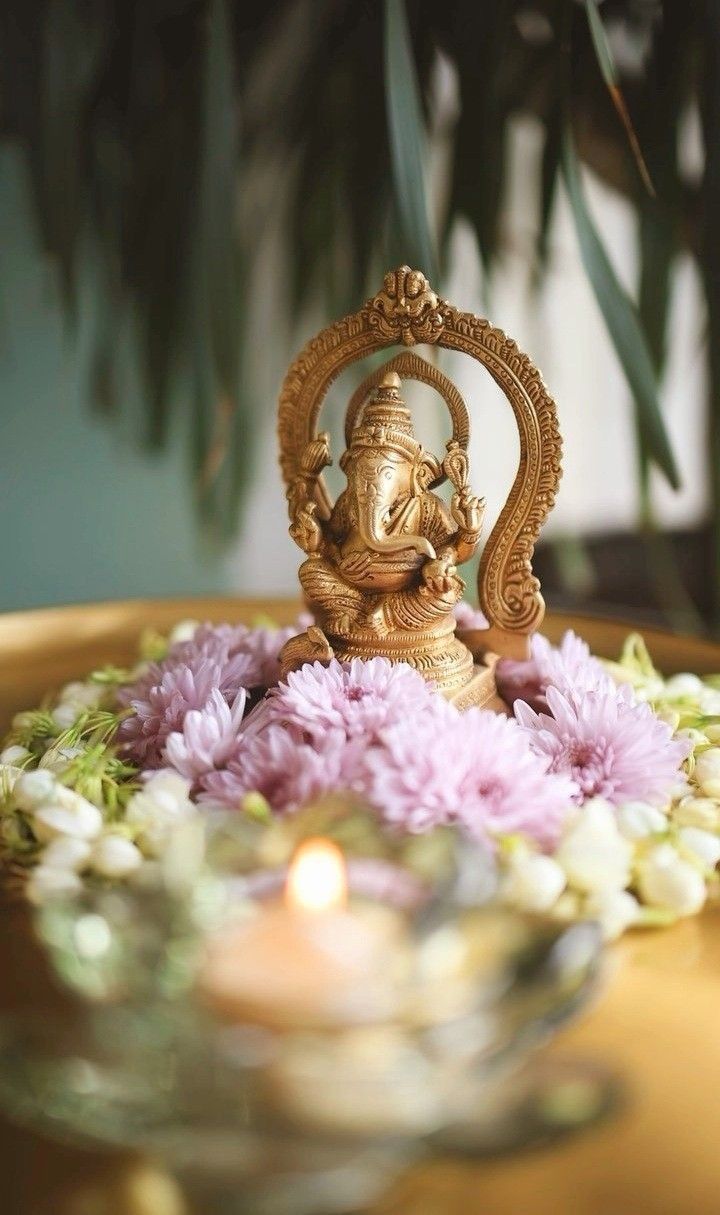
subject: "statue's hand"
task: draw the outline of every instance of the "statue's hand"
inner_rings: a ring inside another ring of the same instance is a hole
[[[433,594],[444,597],[456,590],[459,580],[457,576],[456,568],[450,556],[444,556],[428,562],[422,567],[422,576],[425,587]]]
[[[331,463],[329,441],[329,436],[327,432],[321,432],[316,438],[308,442],[302,454],[301,465],[303,476],[307,479],[313,479],[319,476],[323,469]]]
[[[319,552],[322,545],[323,536],[321,528],[316,518],[317,503],[309,502],[302,506],[297,512],[289,530],[291,536],[302,550],[309,555]]]
[[[453,495],[451,503],[451,512],[454,520],[462,530],[472,533],[479,533],[482,527],[486,503],[484,498],[480,500],[466,489]]]

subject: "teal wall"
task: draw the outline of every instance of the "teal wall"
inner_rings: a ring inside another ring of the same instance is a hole
[[[193,514],[183,418],[178,418],[171,444],[160,456],[139,451],[136,430],[128,421],[108,422],[92,414],[87,405],[87,363],[83,351],[92,316],[84,316],[78,336],[68,334],[59,305],[54,273],[39,249],[31,200],[18,152],[0,149],[0,444],[0,609],[121,597],[206,593],[227,589],[226,562],[201,539]],[[132,393],[132,376],[128,374],[127,393]]]

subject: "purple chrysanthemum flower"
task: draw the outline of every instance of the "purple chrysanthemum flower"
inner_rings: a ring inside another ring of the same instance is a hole
[[[260,792],[276,813],[289,813],[327,792],[351,788],[355,781],[358,755],[362,747],[361,741],[350,742],[341,730],[328,730],[322,739],[312,744],[304,741],[302,733],[295,728],[269,723],[262,729],[243,734],[238,738],[235,753],[224,771],[208,773],[201,781],[200,802],[238,809],[247,793]]]
[[[237,807],[250,791],[262,792],[275,812],[288,813],[327,791],[349,790],[372,805],[389,828],[420,833],[441,825],[458,824],[477,837],[487,839],[502,832],[525,831],[544,844],[555,838],[575,788],[565,775],[548,774],[549,761],[535,755],[516,722],[477,709],[461,714],[412,669],[380,658],[364,662],[307,666],[288,678],[245,722],[234,753],[224,772],[209,772],[201,778],[201,801]]]
[[[533,750],[548,760],[550,772],[565,772],[577,786],[574,799],[578,804],[598,795],[615,804],[633,800],[662,803],[683,778],[679,767],[689,751],[686,740],[674,738],[670,726],[658,718],[647,704],[636,701],[629,686],[609,685],[582,692],[561,693],[557,688],[548,687],[546,693],[549,714],[538,713],[520,700],[515,705],[515,714]]]
[[[420,720],[409,718],[397,721],[383,732],[380,745],[368,748],[363,752],[355,790],[375,807],[387,825],[400,830],[418,833],[451,822],[459,806],[458,761],[461,755],[457,731],[463,718],[460,713],[439,696],[436,711]]]
[[[272,723],[295,727],[307,741],[322,739],[327,731],[337,730],[349,739],[360,738],[370,746],[382,730],[407,717],[418,723],[425,712],[433,710],[439,698],[432,686],[417,672],[405,663],[393,664],[387,658],[378,657],[368,660],[355,659],[346,665],[334,660],[325,666],[319,663],[307,664],[295,672],[269,694],[248,719],[247,728],[251,732]]]
[[[172,732],[168,737],[163,752],[163,761],[170,767],[195,784],[206,774],[223,768],[235,752],[247,697],[245,689],[239,691],[230,706],[218,689],[214,689],[201,709],[191,709],[185,715],[181,731]]]
[[[440,825],[457,824],[475,838],[486,840],[500,834],[524,832],[544,846],[555,841],[572,800],[574,786],[566,777],[548,774],[549,762],[531,751],[518,724],[504,716],[472,708],[461,714],[448,705],[447,711],[418,729],[414,723],[406,722],[385,733],[381,746],[365,752],[362,771],[364,795],[376,806],[389,826],[420,832]]]
[[[527,739],[515,721],[491,712],[470,708],[461,717],[457,747],[466,759],[461,771],[458,820],[470,834],[479,838],[504,834],[524,833],[544,847],[555,843],[572,802],[574,786],[564,773],[554,774],[546,758],[533,752],[527,745]]]
[[[295,624],[281,628],[238,625],[203,626],[195,635],[193,642],[207,634],[212,636],[213,642],[220,641],[226,648],[229,659],[242,654],[250,659],[247,687],[251,689],[261,688],[266,689],[277,683],[281,677],[279,655],[284,643],[312,622],[311,616],[303,615]]]
[[[209,704],[211,693],[217,691],[229,706],[234,704],[241,691],[267,687],[279,678],[278,654],[284,642],[298,630],[296,626],[282,629],[254,628],[226,625],[214,626],[207,624],[197,628],[192,639],[173,644],[163,662],[150,664],[137,681],[121,690],[119,701],[135,711],[121,723],[119,737],[130,757],[145,770],[162,766],[165,746],[171,733],[182,733],[186,715],[191,711],[201,711]]]
[[[496,674],[498,690],[503,699],[512,707],[516,701],[524,701],[537,710],[545,710],[547,706],[546,690],[553,686],[562,692],[583,694],[588,691],[601,688],[612,688],[614,684],[599,660],[592,655],[587,644],[572,631],[567,631],[558,647],[553,647],[547,639],[538,633],[531,638],[531,659],[520,661],[504,658],[497,663]]]
[[[377,745],[385,730],[406,719],[419,728],[425,718],[446,712],[447,702],[418,673],[405,664],[394,664],[383,657],[347,663],[307,664],[291,674],[261,702],[245,721],[233,756],[224,774],[210,775],[201,781],[202,799],[236,807],[248,791],[261,791],[276,812],[290,812],[307,800],[334,789],[365,791],[359,772],[361,760],[367,749]]]
[[[213,692],[220,694],[226,702],[232,702],[243,689],[249,663],[247,656],[239,656],[229,662],[199,654],[186,661],[177,661],[169,657],[161,664],[152,664],[136,684],[123,689],[120,700],[134,710],[133,714],[124,719],[119,730],[119,740],[130,757],[145,770],[163,766],[164,749],[170,734],[182,731],[188,712],[204,710]]]

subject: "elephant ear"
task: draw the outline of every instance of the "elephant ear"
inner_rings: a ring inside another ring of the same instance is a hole
[[[442,463],[431,453],[427,452],[423,452],[416,471],[415,477],[416,485],[419,490],[424,491],[442,481],[443,477],[443,472]]]

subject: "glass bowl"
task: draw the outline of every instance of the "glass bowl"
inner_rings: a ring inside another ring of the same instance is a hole
[[[587,1001],[595,986],[600,960],[600,935],[593,924],[562,925],[512,914],[494,900],[487,854],[446,831],[429,836],[388,838],[362,809],[334,802],[270,826],[243,816],[211,817],[202,847],[195,826],[180,834],[150,881],[123,887],[88,887],[77,898],[50,903],[40,914],[38,927],[56,971],[77,998],[62,1013],[6,1019],[0,1030],[0,1103],[18,1121],[80,1143],[139,1148],[165,1160],[196,1197],[199,1212],[248,1210],[265,1215],[307,1215],[356,1210],[371,1201],[410,1160],[430,1152],[494,1153],[544,1136],[550,1127],[584,1120],[576,1107],[564,1118],[551,1110],[552,1076],[531,1067],[537,1050]],[[360,999],[340,1015],[293,1019],[231,1015],[208,981],[208,958],[260,917],[282,889],[292,855],[303,839],[320,835],[341,847],[347,862],[351,914],[399,927],[402,948],[386,972],[370,975],[390,1002]],[[596,1115],[606,1098],[598,1086],[585,1099],[585,1116]]]

